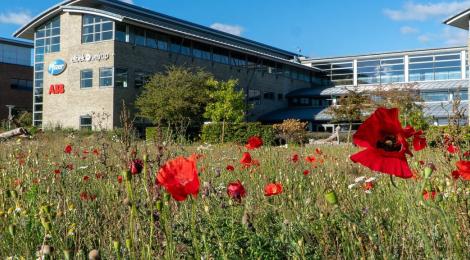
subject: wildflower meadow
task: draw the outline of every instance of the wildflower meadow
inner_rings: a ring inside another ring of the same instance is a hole
[[[401,124],[398,119],[399,110],[379,108],[362,124],[353,136],[353,144],[327,145],[295,145],[275,146],[265,145],[260,137],[254,136],[242,144],[183,144],[175,142],[147,142],[122,136],[112,137],[102,133],[83,135],[61,132],[47,132],[38,134],[29,139],[8,140],[0,144],[0,258],[5,259],[304,259],[364,259],[368,258],[399,259],[437,258],[454,259],[468,258],[470,250],[470,219],[469,196],[470,164],[468,140],[458,141],[453,136],[443,136],[442,141],[432,146],[428,144],[425,132]]]

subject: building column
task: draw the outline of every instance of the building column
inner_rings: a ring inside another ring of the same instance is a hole
[[[407,83],[409,82],[409,55],[405,55],[404,58],[404,82]]]
[[[468,98],[469,96],[467,103],[468,101],[468,105],[467,112],[468,110],[467,122],[470,127],[470,78],[468,79],[467,80],[467,86]],[[470,18],[468,22],[469,24],[469,29],[467,43],[467,56],[465,55],[463,56],[466,56],[465,59],[470,61],[468,54],[469,56],[470,54]],[[465,70],[464,77],[462,78],[465,78],[466,74],[466,64],[464,64]]]
[[[358,73],[357,66],[357,59],[354,59],[353,62],[353,85],[356,86],[358,85],[358,78],[357,71]]]
[[[466,77],[466,64],[467,58],[465,54],[466,54],[466,51],[464,50],[462,51],[461,52],[461,79],[463,79],[463,81]]]

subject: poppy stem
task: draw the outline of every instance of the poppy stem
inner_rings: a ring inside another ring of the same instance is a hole
[[[191,198],[191,224],[192,238],[192,242],[195,255],[195,259],[201,259],[200,255],[198,242],[197,238],[196,225],[196,200],[193,198]]]
[[[398,187],[395,182],[393,176],[394,175],[389,175],[390,177],[390,181],[393,187],[397,188],[398,190]]]

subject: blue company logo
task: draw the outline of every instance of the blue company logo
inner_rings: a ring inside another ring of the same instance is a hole
[[[60,74],[66,69],[66,65],[65,61],[61,59],[58,59],[49,64],[48,69],[48,73],[55,76]]]

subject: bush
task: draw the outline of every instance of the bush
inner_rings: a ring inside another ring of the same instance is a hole
[[[284,139],[287,143],[302,143],[304,140],[307,132],[306,129],[308,123],[306,122],[301,122],[300,120],[296,119],[288,119],[281,122],[283,123],[278,124],[274,124],[273,127],[279,136]]]
[[[449,126],[431,126],[425,133],[427,140],[428,144],[432,147],[438,146],[438,145],[442,144],[444,135],[448,135],[452,137],[459,142],[470,142],[470,126],[462,126],[458,128]]]
[[[263,140],[265,145],[270,145],[274,144],[276,136],[275,132],[271,125],[263,125],[258,122],[251,122],[249,123],[226,124],[225,129],[225,135],[224,140],[228,142],[232,142],[241,144],[245,143],[248,138],[252,136],[260,136]],[[222,123],[211,123],[203,126],[201,133],[201,141],[209,143],[219,143],[221,139],[222,129]]]

